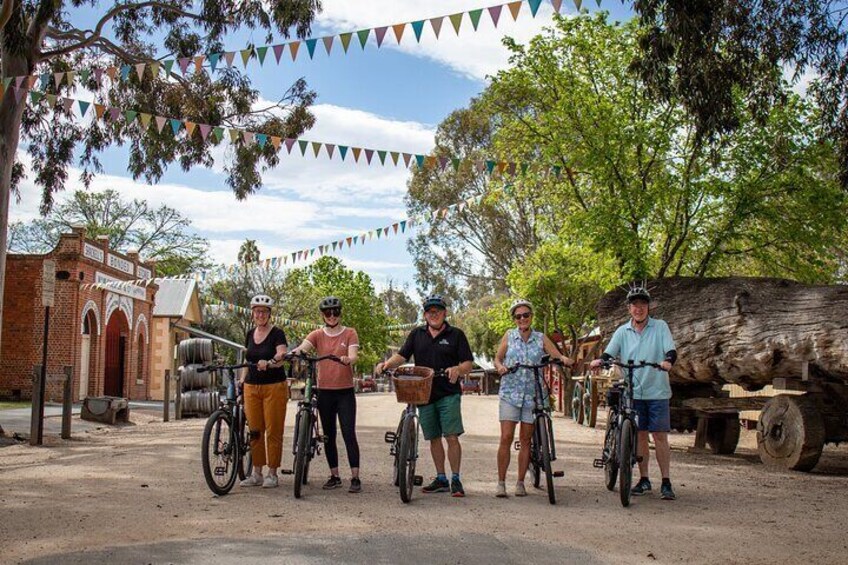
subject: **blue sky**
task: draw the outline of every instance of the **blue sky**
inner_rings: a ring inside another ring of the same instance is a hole
[[[545,0],[534,20],[525,2],[517,22],[504,9],[497,30],[485,13],[475,34],[466,16],[458,38],[446,19],[438,41],[427,25],[420,44],[416,44],[410,28],[398,47],[390,29],[380,50],[372,39],[364,51],[354,42],[345,56],[337,43],[328,57],[320,44],[311,61],[303,48],[294,64],[286,51],[278,67],[270,51],[263,68],[253,61],[246,70],[264,100],[276,100],[294,79],[303,76],[318,95],[314,111],[318,119],[315,127],[303,135],[305,139],[423,154],[433,148],[435,128],[451,111],[463,107],[486,86],[486,77],[507,65],[507,53],[500,40],[506,35],[524,42],[552,21],[552,6]],[[130,198],[144,198],[154,205],[165,203],[182,211],[191,219],[197,232],[210,240],[212,259],[223,264],[234,263],[239,245],[247,238],[256,239],[264,258],[312,247],[405,219],[403,200],[411,173],[401,167],[368,166],[320,158],[283,155],[280,166],[264,175],[264,189],[244,202],[237,202],[226,185],[222,170],[226,157],[226,145],[215,152],[216,164],[212,169],[196,168],[186,174],[173,165],[156,186],[133,182],[127,173],[125,151],[110,149],[104,157],[106,172],[94,181],[93,190],[116,188]],[[424,3],[407,0],[323,0],[323,9],[312,32],[314,37],[450,14],[495,4],[478,0],[437,0]],[[337,254],[348,266],[368,272],[379,289],[390,279],[414,286],[414,270],[406,248],[406,237],[373,240]],[[22,201],[11,209],[12,220],[36,217],[39,191],[28,181],[22,187]],[[234,35],[224,43],[227,50],[239,50],[248,44],[265,45],[264,32],[244,33]],[[604,5],[615,20],[630,17],[618,0],[607,0]],[[71,15],[74,20],[91,27],[99,12],[83,11]],[[80,187],[75,170],[68,181],[68,192]],[[564,0],[563,13],[574,14],[574,3]],[[583,2],[591,10],[597,9],[593,0]],[[83,91],[75,97],[90,100]]]

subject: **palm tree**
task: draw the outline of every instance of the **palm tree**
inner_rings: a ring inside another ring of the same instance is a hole
[[[244,243],[240,247],[238,254],[238,262],[243,265],[259,262],[260,257],[260,253],[255,240],[246,239]]]

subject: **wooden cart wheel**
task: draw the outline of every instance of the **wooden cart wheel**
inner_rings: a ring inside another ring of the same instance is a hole
[[[736,449],[740,435],[741,428],[738,413],[731,416],[720,418],[709,418],[707,425],[707,442],[711,449],[712,453],[717,454],[729,455],[734,453]]]
[[[582,383],[578,382],[575,385],[572,397],[572,419],[578,424],[582,424],[584,419],[584,414],[582,405],[583,397],[583,387]]]
[[[814,468],[820,457],[826,439],[823,419],[817,409],[814,399],[806,396],[778,395],[769,400],[761,412],[757,427],[757,438],[759,455],[764,464],[795,470],[808,471]]]

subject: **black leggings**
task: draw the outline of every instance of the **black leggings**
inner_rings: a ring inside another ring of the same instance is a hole
[[[356,398],[353,388],[335,390],[320,390],[318,394],[318,407],[324,435],[326,439],[325,450],[327,461],[331,469],[338,468],[338,452],[336,444],[337,429],[336,424],[337,416],[341,426],[341,430],[347,453],[348,460],[351,468],[358,468],[360,456],[358,443],[355,435],[356,417]]]

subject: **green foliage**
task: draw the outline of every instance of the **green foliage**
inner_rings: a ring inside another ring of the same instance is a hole
[[[190,232],[191,221],[176,210],[165,205],[153,209],[143,200],[124,200],[114,189],[101,192],[76,191],[70,200],[56,207],[45,217],[26,222],[16,222],[10,226],[8,250],[20,253],[45,253],[53,249],[62,233],[70,233],[72,227],[79,225],[85,227],[87,237],[108,236],[110,248],[124,252],[136,250],[144,260],[156,261],[156,275],[165,276],[174,275],[209,267],[207,239]]]

